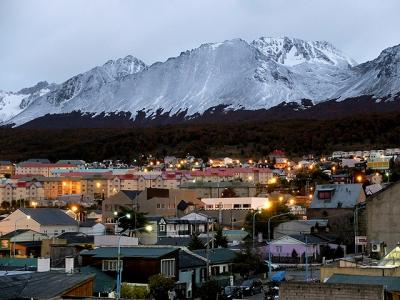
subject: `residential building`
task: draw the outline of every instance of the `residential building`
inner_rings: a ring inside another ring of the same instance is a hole
[[[286,235],[276,239],[272,240],[266,247],[268,252],[270,251],[274,261],[281,262],[303,262],[301,257],[307,253],[307,257],[310,257],[316,260],[318,255],[321,253],[321,246],[329,246],[334,249],[335,249],[339,246],[334,244],[328,239],[325,239],[315,235],[309,234],[292,234],[290,235]]]
[[[232,272],[232,268],[236,255],[235,251],[231,250],[227,248],[214,248],[209,250],[208,256],[206,249],[202,249],[191,251],[194,253],[204,258],[209,259],[209,263],[210,267],[209,271],[212,276],[216,276],[220,275],[224,273],[228,273]]]
[[[208,168],[202,171],[198,170],[190,173],[194,181],[209,182],[237,181],[247,182],[257,184],[267,184],[269,180],[273,177],[272,171],[268,168],[253,168],[255,167],[247,168],[241,168],[237,167],[235,168]]]
[[[38,257],[40,254],[41,241],[50,238],[46,235],[29,229],[18,229],[18,230],[10,232],[1,236],[0,237],[0,256],[12,256],[14,252],[14,242],[16,245],[15,250],[17,257],[27,257],[31,256],[34,257]]]
[[[103,223],[113,223],[115,218],[114,212],[119,211],[122,209],[127,209],[132,210],[136,209],[138,205],[137,202],[137,197],[142,191],[122,190],[106,199],[102,203],[102,217]]]
[[[281,223],[276,226],[273,231],[273,238],[275,239],[279,238],[283,236],[297,234],[305,234],[320,233],[329,232],[328,220],[324,219],[312,219],[310,220],[293,220]]]
[[[15,165],[9,161],[0,161],[0,177],[9,176],[11,176],[15,174]]]
[[[93,296],[93,289],[95,276],[91,274],[69,273],[63,272],[25,272],[22,274],[15,274],[3,276],[0,276],[0,299],[60,299],[65,297],[70,298],[84,298]]]
[[[160,274],[172,278],[177,281],[179,278],[179,248],[173,247],[139,246],[134,247],[121,247],[120,252],[122,272],[122,277],[125,282],[136,283],[147,283],[149,278],[153,275]],[[82,266],[91,266],[101,270],[112,277],[116,278],[118,250],[117,247],[102,247],[87,251],[81,251]]]
[[[16,175],[41,175],[47,177],[52,177],[52,171],[58,169],[69,170],[73,170],[77,168],[77,165],[71,164],[52,163],[32,162],[26,161],[20,163],[16,165],[15,172]]]
[[[388,252],[393,249],[398,245],[400,239],[400,217],[399,219],[400,211],[399,195],[400,193],[400,182],[396,182],[379,191],[367,198],[366,203],[366,209],[365,213],[367,228],[366,232],[369,241],[379,244],[386,244]]]
[[[17,229],[30,229],[34,231],[48,235],[50,237],[56,236],[65,232],[74,232],[78,231],[78,226],[77,222],[63,211],[56,208],[20,208],[12,213],[0,222],[0,234],[5,234]]]
[[[202,198],[201,201],[203,202],[205,210],[218,210],[235,209],[256,210],[265,207],[269,200],[265,197],[238,197],[236,198]]]
[[[226,191],[232,192],[238,197],[255,197],[257,193],[257,189],[255,184],[250,182],[232,181],[213,182],[203,181],[189,181],[180,185],[180,189],[189,190],[194,190],[198,198],[218,198],[223,196]]]
[[[336,234],[347,244],[354,244],[354,222],[353,218],[355,206],[365,202],[366,196],[363,189],[362,184],[325,184],[316,186],[312,201],[310,206],[307,210],[307,215],[308,219],[327,219],[330,225],[331,233]]]
[[[39,182],[32,182],[20,181],[15,183],[11,180],[0,181],[0,203],[6,201],[10,203],[13,201],[39,201],[45,198],[43,185]]]

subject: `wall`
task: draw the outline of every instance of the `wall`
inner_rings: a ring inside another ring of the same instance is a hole
[[[367,235],[369,241],[382,241],[386,243],[388,252],[395,248],[400,239],[400,205],[399,201],[400,189],[400,183],[395,183],[386,189],[374,195],[366,201]]]
[[[331,299],[340,300],[375,300],[384,299],[384,291],[383,286],[371,285],[338,284],[290,282],[283,282],[280,287],[280,300],[298,300],[302,299],[313,300],[333,300]]]

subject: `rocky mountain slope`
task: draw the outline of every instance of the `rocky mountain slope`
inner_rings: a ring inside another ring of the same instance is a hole
[[[39,91],[28,93],[28,91],[13,93],[0,92],[0,121],[3,125],[12,124],[18,126],[48,114],[65,114],[76,112],[92,116],[109,114],[129,116],[133,120],[144,117],[150,120],[162,116],[166,118],[177,116],[185,120],[197,118],[206,112],[213,111],[213,107],[224,107],[224,111],[259,110],[267,110],[278,106],[283,102],[294,102],[299,103],[306,98],[316,104],[325,101],[367,95],[377,99],[395,94],[400,91],[400,45],[385,50],[374,60],[358,65],[354,61],[332,45],[323,41],[309,42],[299,39],[285,38],[267,38],[263,37],[250,43],[240,39],[231,40],[220,43],[203,44],[198,48],[182,52],[179,56],[148,66],[138,59],[131,56],[108,62],[87,72],[75,76],[60,84],[54,84],[49,87],[43,85]]]

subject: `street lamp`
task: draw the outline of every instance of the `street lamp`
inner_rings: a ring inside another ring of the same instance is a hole
[[[17,222],[26,219],[24,220],[28,220],[32,218],[31,217],[30,215],[26,215],[25,217],[20,218],[16,220],[15,219],[14,238],[14,244],[13,255],[15,259],[16,253],[16,242],[15,238],[17,233],[16,234],[17,226]]]
[[[285,212],[287,213],[283,213],[272,216],[269,218],[268,219],[268,233],[269,251],[269,264],[268,268],[269,268],[268,274],[268,278],[270,279],[272,274],[272,270],[271,265],[272,261],[271,256],[271,234],[270,221],[275,218],[291,214],[291,212]]]
[[[117,263],[117,282],[116,299],[120,299],[121,289],[122,276],[121,251],[121,247],[120,243],[121,233],[119,233],[118,236],[118,242]],[[142,230],[144,230],[148,232],[151,232],[154,228],[150,225],[146,225],[145,227],[137,228],[131,231],[136,232]],[[117,224],[119,224],[119,221],[124,218],[130,219],[131,218],[131,214],[127,214],[123,216],[122,216],[117,219]],[[114,215],[118,215],[118,213],[114,211]]]
[[[120,241],[121,233],[119,233],[118,236],[118,242],[117,261],[117,282],[116,299],[120,299],[121,280],[122,272],[120,264]],[[117,235],[117,231],[118,225],[120,220],[125,218],[130,219],[130,215],[129,213],[125,215],[118,218],[115,227],[115,232]],[[118,216],[118,212],[115,211],[113,215]]]
[[[253,215],[252,232],[253,230],[252,235],[253,246],[253,250],[254,252],[255,244],[255,218],[257,214],[261,213],[261,209],[260,211],[259,209],[255,211]]]

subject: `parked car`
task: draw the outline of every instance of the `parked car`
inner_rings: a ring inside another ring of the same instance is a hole
[[[281,268],[281,266],[277,264],[271,263],[271,270],[273,271],[280,270]],[[266,260],[265,259],[264,264],[267,268],[268,270],[269,268],[269,262],[270,261]]]
[[[226,286],[224,289],[224,294],[227,300],[228,299],[242,299],[243,297],[243,295],[242,290],[240,286]]]
[[[279,299],[279,286],[274,286],[270,285],[266,290],[264,295],[266,300],[274,300]]]
[[[261,293],[263,290],[262,283],[260,279],[256,278],[252,279],[250,279],[243,281],[242,285],[241,283],[241,288],[243,295],[247,296],[249,295],[253,295],[259,293]]]

